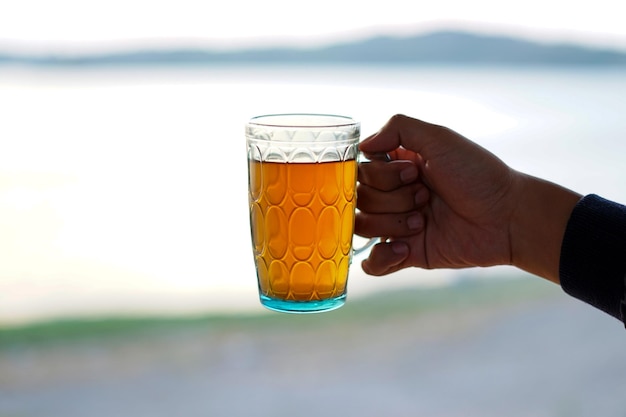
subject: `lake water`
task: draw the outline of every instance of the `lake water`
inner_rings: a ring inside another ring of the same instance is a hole
[[[514,168],[564,184],[582,193],[595,193],[620,201],[626,201],[626,103],[626,72],[622,69],[519,69],[361,66],[329,67],[240,66],[236,67],[39,69],[0,67],[0,323],[69,315],[187,312],[228,309],[261,309],[257,301],[255,272],[250,251],[247,205],[247,181],[243,124],[252,115],[280,112],[325,112],[352,116],[362,121],[363,137],[375,132],[393,113],[403,113],[453,128],[496,153]],[[349,292],[355,297],[381,289],[446,282],[457,275],[447,271],[407,271],[385,279],[365,277],[356,261],[352,268]],[[484,276],[510,272],[507,268],[473,271]]]

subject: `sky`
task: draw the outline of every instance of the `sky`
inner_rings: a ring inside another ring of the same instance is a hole
[[[574,2],[570,0],[472,0],[440,0],[432,2],[393,0],[378,2],[323,0],[304,2],[281,0],[254,1],[250,0],[230,0],[217,3],[204,0],[91,0],[3,0],[0,4],[0,50],[9,51],[78,53],[150,47],[172,47],[181,46],[227,48],[238,48],[274,45],[311,46],[366,37],[379,34],[404,35],[440,29],[463,29],[491,33],[513,34],[527,38],[551,42],[573,42],[622,49],[626,50],[626,26],[623,19],[622,0],[596,0],[592,2]]]

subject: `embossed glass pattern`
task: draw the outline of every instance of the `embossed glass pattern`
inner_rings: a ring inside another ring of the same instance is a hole
[[[297,312],[309,312],[324,311],[340,307],[345,301],[348,272],[352,257],[352,241],[356,200],[355,192],[360,125],[353,120],[343,116],[287,114],[263,116],[252,119],[245,127],[248,149],[249,201],[252,244],[261,301],[268,308],[280,311]]]

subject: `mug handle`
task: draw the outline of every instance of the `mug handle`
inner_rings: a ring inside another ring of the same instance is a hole
[[[387,153],[379,153],[374,155],[370,155],[368,159],[362,152],[359,152],[359,162],[364,161],[371,161],[373,160],[389,162],[391,159]],[[378,237],[373,237],[368,240],[364,245],[359,248],[353,248],[352,251],[355,256],[359,255],[367,250],[376,244],[382,241],[382,239]]]
[[[374,155],[370,155],[369,159],[361,152],[359,152],[359,162],[362,161],[381,160],[387,162],[391,161],[390,156],[386,153],[379,153]],[[353,248],[353,253],[355,256],[360,254],[367,250],[376,244],[383,240],[380,238],[370,238],[362,247],[358,248]]]
[[[370,238],[362,247],[358,248],[353,248],[353,255],[355,256],[359,255],[381,241],[381,239],[379,238]]]

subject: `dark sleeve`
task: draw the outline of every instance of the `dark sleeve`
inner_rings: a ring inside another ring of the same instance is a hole
[[[624,307],[626,268],[626,206],[602,198],[596,195],[588,195],[581,199],[575,207],[568,222],[562,244],[560,260],[560,280],[562,288],[566,293],[587,303],[625,322]]]

